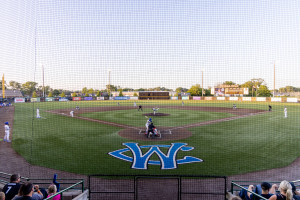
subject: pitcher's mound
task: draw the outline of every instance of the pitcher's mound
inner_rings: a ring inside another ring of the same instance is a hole
[[[142,115],[148,116],[167,116],[171,114],[161,113],[157,113],[154,115],[154,113],[147,113]]]

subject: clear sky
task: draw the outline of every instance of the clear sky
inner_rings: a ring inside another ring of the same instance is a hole
[[[0,74],[5,73],[6,82],[13,80],[23,83],[27,81],[35,81],[42,85],[42,64],[45,69],[45,85],[49,85],[53,88],[72,89],[81,89],[85,87],[103,90],[108,82],[108,71],[111,70],[111,84],[135,88],[160,86],[174,89],[178,87],[190,88],[193,84],[201,84],[201,71],[204,71],[204,87],[212,86],[225,81],[232,81],[241,84],[253,78],[263,78],[269,88],[273,90],[274,64],[276,60],[276,89],[290,85],[300,88],[300,0],[151,0],[31,0],[21,1],[2,0],[0,16]]]

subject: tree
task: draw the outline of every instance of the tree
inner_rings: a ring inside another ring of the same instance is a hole
[[[63,91],[60,95],[61,97],[65,97],[66,96],[64,92]]]
[[[73,97],[77,97],[77,95],[74,91],[71,95]]]
[[[59,96],[60,93],[59,90],[55,89],[54,91],[53,89],[53,96]]]
[[[86,95],[88,90],[87,89],[85,86],[82,90],[82,94]]]
[[[37,98],[37,94],[35,90],[32,95],[32,98]]]
[[[191,96],[201,96],[202,94],[202,87],[201,89],[200,84],[195,84],[197,85],[192,86],[187,92],[191,94]]]
[[[188,89],[180,87],[179,87],[177,88],[176,88],[175,92],[176,92],[175,96],[178,96],[179,93],[186,92],[188,91]]]
[[[242,88],[248,88],[249,90],[249,96],[257,96],[257,93],[256,95],[258,88],[259,90],[260,84],[261,86],[264,82],[265,81],[261,78],[255,78],[251,79],[250,81],[248,81],[241,85]]]
[[[133,96],[135,96],[135,97],[139,95],[135,92],[134,92]]]
[[[122,92],[122,89],[119,89],[119,95],[117,96],[123,97],[124,96]]]
[[[10,80],[9,85],[12,90],[20,90],[21,88],[21,84],[15,81],[11,81]],[[2,88],[2,83],[1,86]]]
[[[99,91],[98,90],[96,96],[99,97],[101,96],[101,92]]]
[[[37,84],[38,83],[29,81],[27,82],[23,84],[22,83],[21,91],[25,94],[29,96],[33,95],[32,94],[36,89]]]
[[[113,91],[117,91],[117,86],[111,85],[106,85],[106,90],[112,92]]]
[[[260,85],[259,89],[257,91],[257,96],[262,97],[270,97],[272,95],[270,90],[269,90],[267,86],[263,85]]]
[[[237,84],[232,81],[226,81],[222,84],[227,85],[235,85]]]
[[[48,97],[53,97],[53,96],[52,92],[49,92]]]
[[[87,90],[87,94],[91,95],[94,94],[94,90],[95,89],[91,88]]]

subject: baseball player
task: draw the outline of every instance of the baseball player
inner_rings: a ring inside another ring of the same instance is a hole
[[[39,108],[37,108],[36,114],[36,118],[41,118]]]
[[[269,105],[269,111],[272,111],[272,107],[273,106]]]
[[[285,105],[284,112],[285,118],[289,117],[287,115],[287,107]]]
[[[233,109],[235,110],[237,108],[235,103],[234,105],[233,103]]]
[[[134,107],[137,107],[137,105],[135,101],[134,103]]]
[[[74,117],[74,111],[72,109],[70,112],[70,116],[73,117]]]
[[[156,112],[160,109],[158,108],[152,108],[154,114],[155,116]]]
[[[4,128],[5,130],[4,142],[11,142],[9,139],[10,131],[9,122],[5,122]]]
[[[139,105],[138,110],[139,112],[139,110],[143,111],[142,106],[143,105]]]
[[[152,118],[149,118],[146,123],[145,126],[146,126],[146,130],[145,134],[147,135],[148,134],[149,126],[152,122]]]
[[[76,110],[80,110],[79,106],[76,106],[75,108]]]
[[[182,100],[182,106],[184,106],[184,102]]]

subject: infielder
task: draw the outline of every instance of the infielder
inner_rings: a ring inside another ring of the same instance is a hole
[[[284,112],[285,118],[289,117],[287,115],[287,107],[285,105]]]
[[[137,105],[135,101],[134,103],[134,107],[137,107]]]
[[[139,105],[138,110],[139,112],[139,110],[143,111],[142,106],[143,105]]]
[[[10,131],[9,122],[5,122],[4,128],[5,130],[4,142],[11,142],[9,139]]]
[[[145,126],[146,126],[146,130],[145,134],[147,135],[148,134],[149,126],[152,122],[152,118],[149,118],[146,123]]]
[[[70,116],[73,117],[74,117],[74,111],[72,109],[70,112]]]
[[[39,108],[37,108],[36,114],[36,118],[41,118]]]
[[[233,103],[233,109],[235,110],[237,108],[235,103],[234,105]]]
[[[182,100],[182,106],[184,106],[184,102]]]

